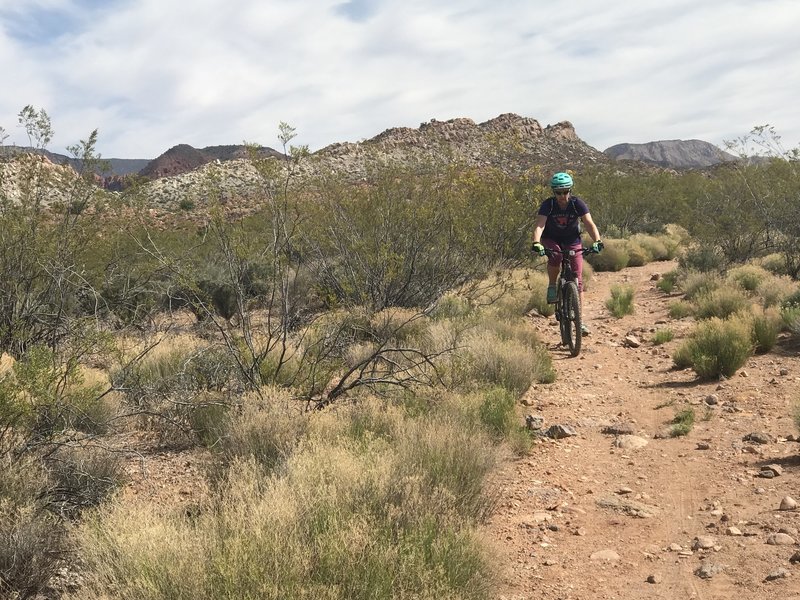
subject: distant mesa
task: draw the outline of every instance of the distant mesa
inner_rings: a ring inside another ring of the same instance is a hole
[[[201,149],[197,149],[187,144],[180,144],[171,148],[147,164],[138,174],[149,179],[155,179],[183,174],[194,170],[213,161],[227,161],[249,157],[250,150],[248,146],[242,145],[229,145],[211,146]],[[271,148],[261,146],[256,148],[256,155],[263,158],[270,157],[282,157],[283,154]]]
[[[681,169],[691,169],[712,167],[721,163],[739,160],[736,156],[726,152],[709,142],[694,139],[690,140],[675,140],[657,141],[639,144],[623,143],[609,147],[603,152],[608,156],[617,160],[629,160],[638,161],[666,168]]]

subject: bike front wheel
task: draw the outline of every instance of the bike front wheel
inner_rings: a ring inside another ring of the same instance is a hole
[[[562,339],[569,349],[572,356],[576,356],[580,353],[582,338],[580,298],[576,282],[570,281],[563,287],[563,310],[561,322],[562,334]]]

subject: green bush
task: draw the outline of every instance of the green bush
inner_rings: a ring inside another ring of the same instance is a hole
[[[755,260],[755,264],[778,276],[784,276],[788,274],[785,255],[779,253],[773,253]]]
[[[624,240],[616,240],[610,239],[605,241],[605,247],[603,251],[597,254],[593,254],[587,255],[587,260],[595,271],[619,271],[629,265],[629,255]]]
[[[749,292],[755,292],[764,280],[768,278],[770,274],[765,268],[751,264],[747,264],[733,268],[728,271],[727,278],[742,289]]]
[[[695,301],[696,307],[695,316],[700,319],[705,319],[716,317],[724,319],[738,312],[751,310],[751,299],[739,289],[735,288],[724,287],[712,291],[697,297]]]
[[[680,283],[680,286],[684,294],[685,299],[692,300],[698,297],[709,293],[721,287],[723,282],[721,277],[715,273],[708,273],[704,272],[690,271],[685,274]]]
[[[761,300],[762,305],[767,308],[781,305],[786,299],[790,297],[798,291],[798,284],[790,278],[786,276],[780,276],[770,275],[763,279],[758,288],[757,292]]]
[[[688,361],[695,372],[704,380],[721,376],[730,377],[742,366],[753,353],[753,345],[751,341],[751,332],[748,324],[739,319],[725,320],[713,318],[700,323],[690,337],[676,352],[672,359],[679,366]]]
[[[497,437],[503,437],[507,435],[513,427],[516,419],[514,410],[516,402],[514,395],[505,388],[496,387],[488,390],[484,393],[484,399],[480,407],[479,412],[481,421],[489,430],[491,434]]]
[[[674,332],[670,329],[658,329],[653,336],[653,343],[656,345],[660,345],[666,343],[670,341],[674,338]]]
[[[669,317],[675,319],[681,319],[694,314],[695,307],[690,303],[681,300],[670,303],[668,309]]]
[[[628,260],[628,266],[634,267],[645,265],[652,261],[652,256],[647,248],[640,243],[632,240],[627,240],[626,249],[629,257]]]
[[[776,345],[781,326],[781,317],[778,311],[773,309],[755,312],[749,320],[751,325],[752,336],[755,352],[760,353],[768,353]]]
[[[627,285],[613,285],[611,289],[611,297],[606,302],[606,306],[614,317],[620,318],[626,315],[633,314],[634,310],[634,290],[633,286]]]
[[[691,407],[687,407],[676,414],[672,421],[672,426],[670,429],[670,433],[671,437],[678,437],[687,435],[692,430],[695,420],[695,412]]]
[[[670,240],[665,236],[661,235],[658,236],[639,234],[631,236],[631,241],[642,247],[649,255],[649,261],[663,261],[672,259],[675,245],[667,242]]]
[[[723,269],[726,263],[725,257],[719,249],[713,246],[705,245],[706,246],[688,248],[686,252],[678,259],[680,266],[685,270],[703,273],[719,272]]]
[[[667,294],[671,294],[676,285],[680,272],[677,270],[673,270],[664,274],[659,280],[656,284],[657,288]]]
[[[555,372],[549,352],[540,343],[533,347],[516,339],[503,339],[496,333],[484,329],[473,333],[468,339],[467,357],[464,364],[470,379],[477,384],[498,385],[518,395],[524,393],[534,382],[547,383],[555,381]]]

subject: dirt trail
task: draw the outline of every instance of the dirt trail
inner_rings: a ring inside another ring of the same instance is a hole
[[[616,273],[595,273],[586,292],[584,317],[592,328],[580,357],[571,359],[565,349],[556,346],[559,336],[554,318],[533,317],[534,324],[554,355],[558,378],[554,384],[533,386],[524,399],[519,415],[534,414],[545,418],[545,428],[556,423],[571,426],[578,435],[537,444],[529,456],[509,461],[497,474],[500,508],[484,530],[504,564],[498,599],[588,599],[765,598],[800,599],[800,563],[789,560],[800,550],[800,511],[778,510],[785,495],[800,501],[800,445],[789,436],[798,435],[791,417],[793,402],[800,397],[800,363],[797,350],[783,346],[766,355],[754,357],[730,380],[697,383],[693,372],[672,370],[671,353],[693,327],[691,319],[673,321],[666,314],[670,298],[655,288],[651,275],[675,268],[672,263],[654,263]],[[635,287],[635,314],[618,320],[610,316],[604,305],[613,284],[626,282]],[[669,423],[678,411],[690,405],[697,415],[693,430],[685,437],[668,437]],[[651,342],[653,329],[672,328],[676,339],[659,347]],[[640,449],[618,447],[626,428],[648,444]],[[796,543],[776,546],[767,542],[771,535],[783,531]],[[773,478],[761,477],[761,466],[777,463],[782,474]],[[769,433],[769,441],[762,444],[743,440],[750,433]],[[631,332],[643,342],[639,348],[628,347],[623,340]],[[618,435],[607,432],[616,425]]]

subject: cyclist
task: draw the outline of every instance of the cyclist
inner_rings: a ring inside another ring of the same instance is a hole
[[[582,257],[580,250],[582,246],[580,222],[582,222],[592,239],[592,249],[598,253],[604,248],[598,229],[591,216],[587,204],[580,198],[572,195],[573,179],[567,172],[556,172],[549,181],[554,195],[540,205],[533,233],[533,251],[544,257],[546,248],[559,251],[562,246],[577,251],[571,258],[573,271],[576,275],[581,307],[583,306]],[[549,256],[547,268],[549,282],[547,293],[547,303],[556,303],[556,284],[560,268],[560,256]],[[582,335],[589,335],[589,330],[582,321]]]

